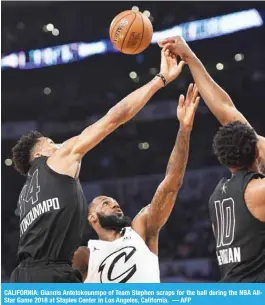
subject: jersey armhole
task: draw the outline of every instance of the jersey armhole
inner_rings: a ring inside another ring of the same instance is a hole
[[[131,227],[126,227],[126,229],[130,228],[133,233],[134,234],[138,237],[137,238],[141,240],[148,249],[150,253],[154,255],[158,260],[159,258],[159,256],[157,255],[149,249],[146,243],[142,237]]]
[[[257,223],[257,224],[264,225],[265,223],[254,216],[249,209],[247,205],[247,203],[245,199],[245,192],[248,185],[253,179],[262,178],[263,178],[263,176],[257,173],[253,173],[252,175],[245,180],[243,182],[243,189],[242,193],[244,205],[247,212],[251,219]]]
[[[44,166],[47,171],[56,176],[71,183],[75,183],[77,179],[74,179],[73,177],[63,174],[61,174],[55,171],[47,164],[48,158],[47,159],[44,163]]]

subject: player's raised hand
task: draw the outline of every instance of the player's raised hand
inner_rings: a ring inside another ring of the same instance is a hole
[[[185,63],[184,61],[177,62],[177,57],[174,55],[169,55],[170,53],[168,49],[167,51],[164,47],[161,51],[161,61],[160,72],[166,79],[166,80],[168,83],[172,81],[176,78],[177,78],[179,74],[180,74]]]
[[[176,36],[174,37],[168,38],[158,43],[159,46],[164,49],[169,51],[170,55],[180,56],[183,60],[186,60],[187,57],[194,54],[184,39],[180,36]]]
[[[194,117],[195,117],[196,110],[198,106],[200,98],[198,95],[198,90],[196,84],[190,84],[187,92],[186,99],[182,94],[179,98],[179,103],[177,109],[177,116],[180,122],[180,127],[185,129],[186,130],[191,130],[193,126]]]

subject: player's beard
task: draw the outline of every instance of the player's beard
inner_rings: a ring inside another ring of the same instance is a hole
[[[128,216],[122,216],[114,215],[104,216],[98,213],[97,214],[101,227],[108,230],[114,230],[118,232],[125,227],[131,226],[132,221],[131,220]]]

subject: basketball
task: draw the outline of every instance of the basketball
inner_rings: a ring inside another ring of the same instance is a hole
[[[121,52],[125,54],[138,54],[145,50],[149,45],[151,41],[153,33],[153,27],[151,21],[145,15],[140,12],[136,12],[131,10],[126,11],[122,12],[115,17],[111,23],[109,32],[110,38],[114,47]]]

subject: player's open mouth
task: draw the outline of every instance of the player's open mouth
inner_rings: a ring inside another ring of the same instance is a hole
[[[119,216],[123,216],[123,212],[121,210],[117,210],[115,213]]]

